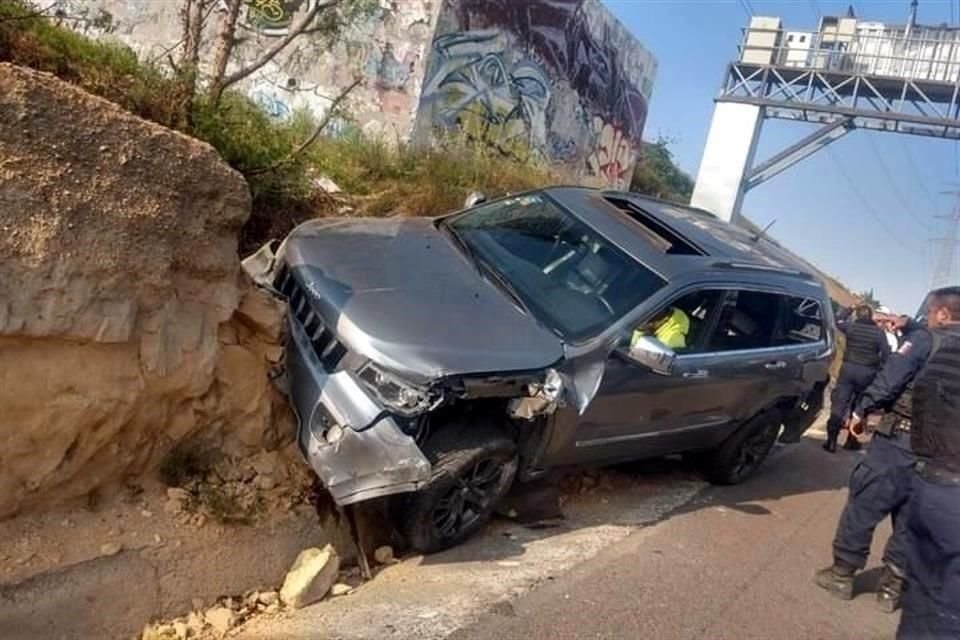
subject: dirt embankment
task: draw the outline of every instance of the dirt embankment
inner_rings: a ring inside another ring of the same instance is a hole
[[[154,468],[175,445],[210,446],[234,455],[275,447],[289,417],[285,402],[273,390],[266,375],[279,353],[280,304],[251,287],[242,276],[236,254],[239,232],[251,209],[247,184],[208,145],[147,122],[44,73],[0,63],[0,518],[29,507],[78,497]]]

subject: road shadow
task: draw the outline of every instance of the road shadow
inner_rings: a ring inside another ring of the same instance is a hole
[[[507,561],[524,555],[527,545],[555,536],[567,534],[584,528],[608,525],[640,528],[704,509],[726,509],[754,517],[772,516],[770,503],[801,494],[845,489],[851,469],[863,455],[857,452],[824,453],[818,439],[806,437],[796,444],[778,446],[758,472],[743,484],[732,486],[713,486],[706,483],[692,461],[677,457],[658,459],[599,469],[565,470],[535,484],[521,487],[508,498],[500,511],[510,517],[497,516],[482,532],[458,547],[424,557],[421,564],[428,565],[483,561]],[[876,580],[868,575],[860,580]]]

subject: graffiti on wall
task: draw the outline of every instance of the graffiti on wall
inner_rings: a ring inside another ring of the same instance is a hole
[[[471,135],[515,152],[523,145],[552,162],[565,164],[575,171],[596,175],[609,185],[625,187],[638,154],[656,67],[653,57],[595,0],[446,0],[438,24],[418,115],[417,128],[446,131],[455,126]]]
[[[614,126],[605,122],[600,117],[595,117],[593,121],[593,148],[587,158],[587,166],[591,174],[602,178],[607,184],[619,186],[629,182],[630,175],[635,159],[634,146],[626,135]]]
[[[538,64],[511,48],[503,33],[492,30],[444,34],[434,40],[435,63],[421,93],[421,108],[431,109],[433,123],[447,132],[459,130],[471,138],[493,145],[507,153],[521,155],[543,147],[546,141],[546,110],[550,95],[549,81]]]
[[[301,11],[309,11],[316,0],[245,0],[243,20],[243,25],[265,35],[277,37],[287,35],[297,13]]]

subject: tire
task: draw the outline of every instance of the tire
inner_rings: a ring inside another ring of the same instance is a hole
[[[501,430],[491,424],[477,423],[456,423],[443,426],[422,447],[433,468],[432,478],[422,489],[405,497],[398,507],[399,528],[413,548],[424,553],[432,553],[458,545],[483,527],[490,518],[497,504],[511,487],[517,472],[518,456],[516,444]]]
[[[769,454],[775,443],[781,427],[782,415],[778,409],[769,409],[749,420],[723,443],[718,449],[707,454],[704,461],[704,473],[711,483],[723,485],[732,485],[741,483],[757,471]]]

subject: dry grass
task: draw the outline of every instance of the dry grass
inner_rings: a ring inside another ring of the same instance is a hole
[[[454,140],[433,149],[422,149],[403,144],[389,145],[353,134],[338,138],[321,138],[304,153],[268,172],[257,171],[286,157],[310,132],[315,124],[303,113],[286,122],[273,121],[242,94],[229,91],[216,106],[201,100],[189,103],[182,83],[165,69],[140,61],[132,50],[121,45],[93,40],[31,13],[35,10],[21,0],[0,0],[0,60],[48,71],[149,120],[176,129],[210,143],[229,164],[247,177],[253,197],[253,213],[241,236],[240,254],[251,251],[270,238],[281,238],[299,222],[313,217],[335,215],[432,215],[458,209],[471,191],[479,190],[491,197],[563,181],[562,177],[534,163],[519,162],[491,149]],[[350,197],[331,198],[315,186],[315,179],[322,175],[330,176]]]

